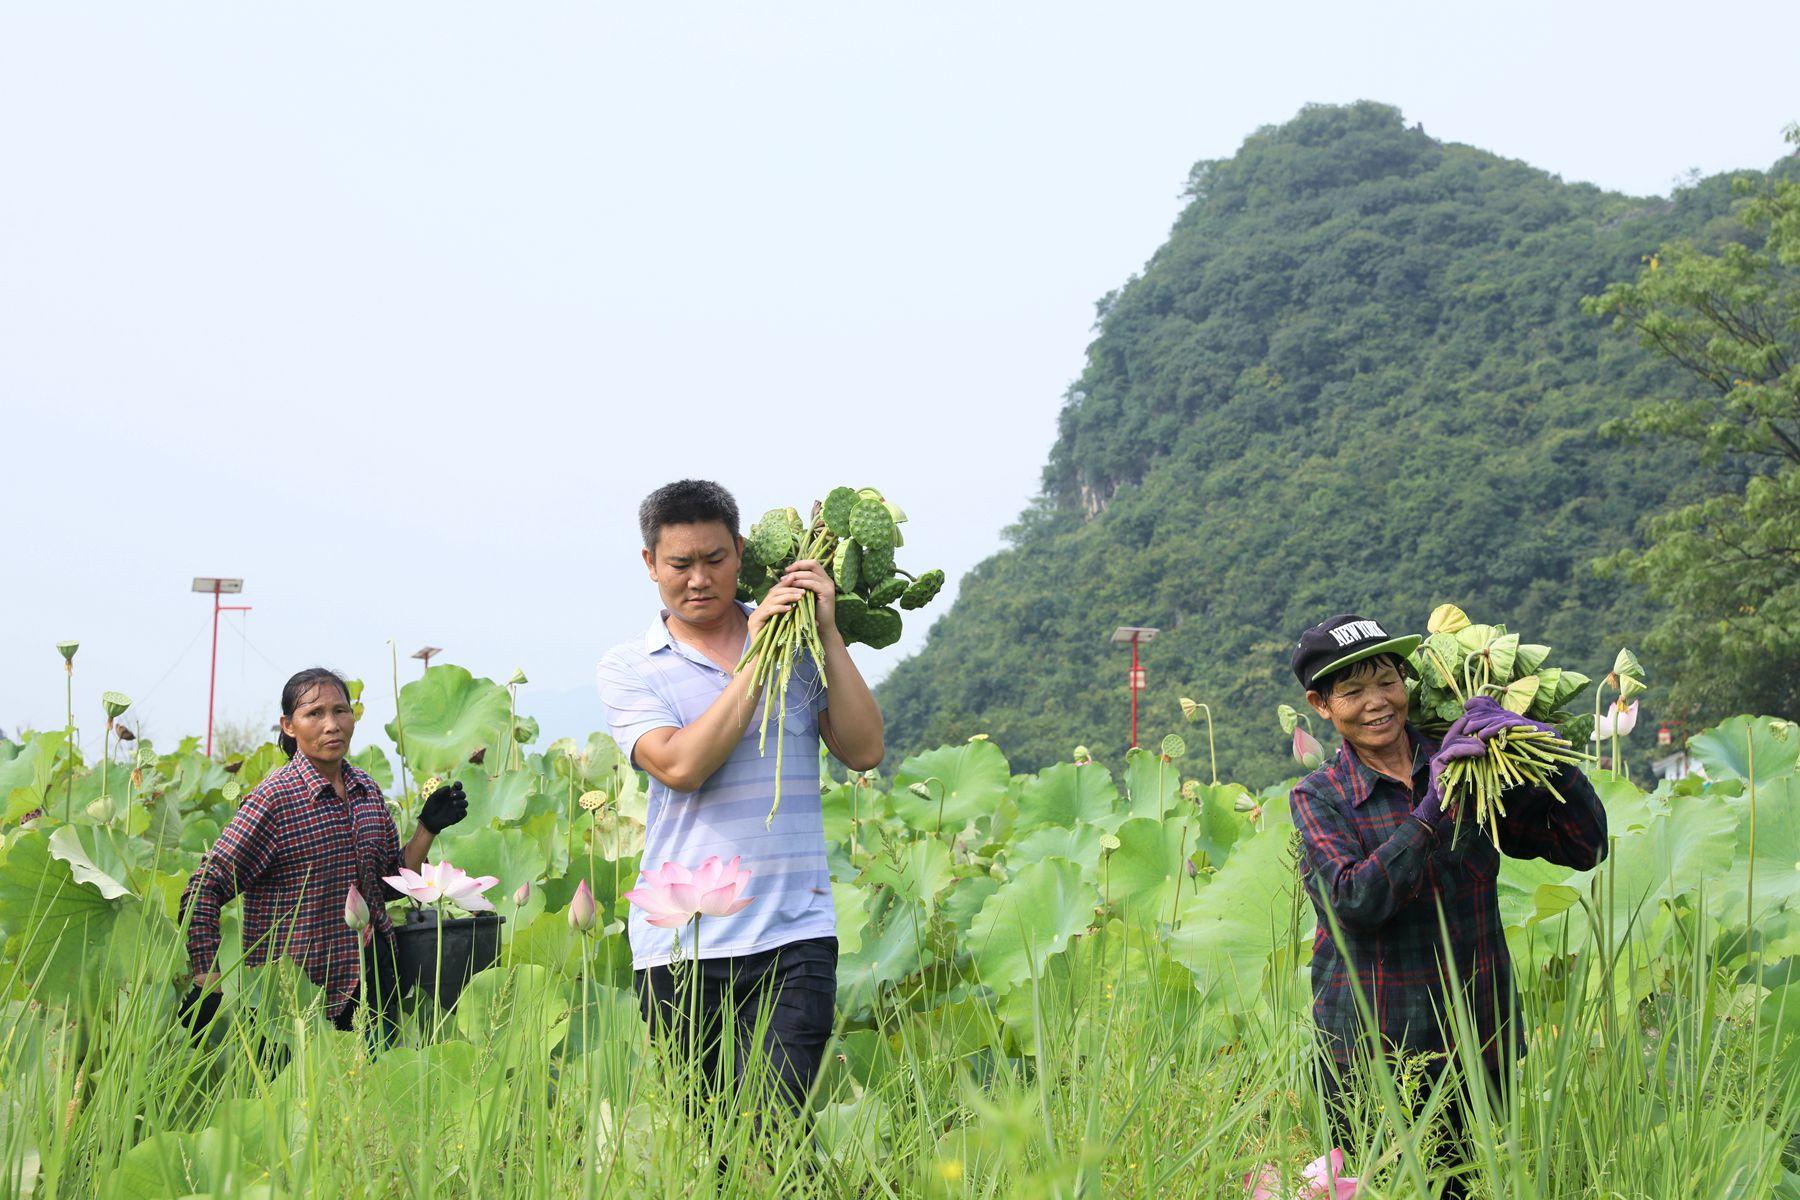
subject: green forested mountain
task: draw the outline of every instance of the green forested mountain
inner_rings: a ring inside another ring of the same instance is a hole
[[[1126,652],[1106,639],[1119,624],[1158,625],[1164,633],[1145,649],[1144,741],[1180,727],[1179,695],[1210,702],[1217,717],[1221,775],[1267,782],[1292,770],[1273,707],[1299,700],[1286,664],[1293,636],[1307,623],[1349,609],[1417,630],[1434,603],[1449,599],[1556,646],[1559,660],[1598,673],[1648,625],[1648,602],[1622,584],[1596,578],[1591,561],[1633,540],[1639,518],[1700,485],[1691,451],[1624,446],[1597,431],[1628,404],[1685,386],[1672,369],[1581,310],[1580,300],[1636,273],[1654,248],[1675,237],[1720,237],[1731,222],[1731,181],[1710,179],[1658,200],[1616,195],[1469,147],[1438,142],[1386,105],[1318,107],[1252,135],[1234,157],[1194,167],[1186,210],[1142,272],[1099,303],[1098,334],[1064,405],[1041,492],[1009,531],[1010,546],[973,569],[919,654],[900,664],[880,689],[896,752],[987,733],[1025,770],[1064,758],[1078,742],[1115,762],[1127,740]]]

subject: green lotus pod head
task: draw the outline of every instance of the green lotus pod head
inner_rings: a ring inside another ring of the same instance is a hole
[[[873,588],[867,599],[868,605],[877,607],[887,606],[902,598],[909,586],[905,579],[896,576],[888,579]]]
[[[1445,603],[1436,607],[1428,618],[1427,631],[1432,634],[1441,633],[1455,634],[1470,626],[1471,622],[1463,610],[1453,604]]]
[[[1184,755],[1186,751],[1185,741],[1180,735],[1171,733],[1165,736],[1161,743],[1160,752],[1162,757],[1166,759],[1175,759]]]
[[[832,489],[821,504],[821,517],[827,529],[840,539],[850,537],[850,518],[851,510],[858,498],[856,491],[848,487],[840,486]]]
[[[235,803],[243,793],[242,785],[236,779],[227,782],[221,790],[221,795],[226,802]]]
[[[879,490],[872,487],[864,487],[857,489],[857,499],[871,499],[885,502],[882,494]]]
[[[864,546],[865,552],[883,549],[891,550],[894,543],[895,525],[884,503],[877,499],[865,497],[857,501],[851,512],[851,535]]]
[[[909,610],[923,607],[939,594],[945,581],[945,573],[940,569],[932,569],[919,576],[901,598],[900,607]]]
[[[515,686],[524,684],[528,682],[528,678],[522,668],[516,668],[508,680],[508,686]]]
[[[892,645],[899,640],[903,628],[901,614],[890,608],[869,608],[858,626],[861,639],[873,649],[882,649]]]
[[[86,815],[98,824],[109,824],[117,815],[117,807],[112,797],[108,795],[102,795],[88,804],[85,808]]]
[[[933,783],[939,783],[940,793],[942,789],[942,783],[933,777],[926,780],[918,781],[910,784],[908,790],[914,795],[925,801],[935,803],[938,798],[932,791],[929,785]]]
[[[834,582],[840,592],[853,592],[861,583],[863,552],[861,546],[851,538],[840,542],[833,559],[832,570]]]
[[[1200,783],[1196,780],[1188,780],[1183,782],[1180,791],[1181,798],[1190,802],[1198,802],[1200,798]]]
[[[1256,811],[1260,806],[1254,796],[1246,795],[1240,795],[1233,802],[1234,811],[1241,813],[1248,813]]]
[[[1092,761],[1092,756],[1089,748],[1085,745],[1077,745],[1074,749],[1072,755],[1073,761],[1078,764],[1085,764]]]
[[[865,546],[862,558],[861,580],[864,587],[871,589],[878,587],[894,576],[895,567],[894,554],[891,547],[878,548]]]
[[[1100,844],[1104,852],[1110,853],[1119,849],[1122,843],[1120,838],[1113,834],[1109,833],[1104,835],[1100,839]]]
[[[1644,671],[1636,655],[1627,648],[1621,648],[1616,656],[1612,674],[1622,679],[1630,678],[1642,683],[1644,679]]]
[[[1500,699],[1501,706],[1511,712],[1523,715],[1529,710],[1542,687],[1542,679],[1536,675],[1529,675],[1514,681],[1507,685]]]
[[[134,757],[135,765],[146,770],[157,765],[158,756],[152,747],[145,745],[138,748]]]
[[[1647,686],[1639,677],[1628,675],[1620,675],[1619,680],[1620,700],[1628,702],[1637,695],[1647,691]]]
[[[1521,677],[1536,674],[1551,652],[1551,647],[1540,644],[1521,643],[1517,648],[1514,667],[1516,673]]]
[[[1179,705],[1185,719],[1191,723],[1196,720],[1201,710],[1199,704],[1188,697],[1179,697]]]
[[[103,708],[110,720],[115,719],[129,709],[132,701],[122,693],[112,691],[102,693],[101,700]]]
[[[66,662],[72,662],[78,650],[80,644],[76,641],[70,640],[56,643],[56,649]]]

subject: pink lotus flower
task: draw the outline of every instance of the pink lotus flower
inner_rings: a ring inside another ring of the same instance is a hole
[[[369,907],[357,887],[353,883],[348,890],[345,908],[345,922],[351,929],[361,931],[369,925],[371,916]]]
[[[1253,1200],[1354,1200],[1360,1187],[1358,1178],[1343,1176],[1343,1152],[1335,1147],[1305,1167],[1297,1190],[1285,1191],[1280,1188],[1280,1173],[1272,1166],[1265,1166],[1254,1180],[1248,1173],[1245,1177],[1245,1185]]]
[[[741,857],[734,857],[728,864],[713,855],[692,872],[678,863],[666,862],[655,872],[643,872],[639,887],[625,894],[625,899],[645,910],[650,924],[664,928],[678,928],[699,916],[727,916],[742,910],[754,897],[739,895],[750,879],[750,871],[741,867]]]
[[[417,872],[403,867],[397,876],[382,877],[384,881],[419,904],[432,905],[445,901],[467,912],[493,911],[494,905],[481,894],[499,883],[497,877],[489,876],[471,877],[447,861],[440,863],[423,863]]]
[[[587,880],[583,879],[579,883],[568,909],[568,921],[572,928],[585,932],[592,928],[597,918],[597,904]]]
[[[1322,744],[1302,726],[1296,725],[1293,732],[1292,748],[1293,756],[1302,767],[1309,771],[1316,769],[1322,764],[1325,753]]]
[[[1627,705],[1616,699],[1596,723],[1594,734],[1596,740],[1608,740],[1615,736],[1626,737],[1635,727],[1638,714],[1638,702],[1634,700]]]

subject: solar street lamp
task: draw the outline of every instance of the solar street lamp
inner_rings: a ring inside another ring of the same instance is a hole
[[[442,648],[428,645],[422,647],[411,655],[412,658],[421,660],[423,664],[422,670],[428,671],[431,658],[435,655],[442,653]]]
[[[1132,657],[1128,683],[1130,698],[1130,748],[1138,748],[1138,695],[1147,687],[1147,673],[1139,664],[1138,649],[1140,645],[1149,642],[1161,631],[1157,628],[1122,626],[1115,630],[1110,639],[1113,644],[1127,643],[1131,646]]]
[[[211,663],[209,670],[209,694],[205,752],[209,759],[211,755],[216,687],[217,634],[220,613],[225,611],[250,612],[250,606],[239,605],[224,606],[219,603],[222,595],[236,595],[242,592],[244,580],[240,578],[196,577],[192,583],[192,592],[213,596]]]

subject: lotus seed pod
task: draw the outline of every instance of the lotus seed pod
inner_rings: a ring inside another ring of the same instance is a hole
[[[863,553],[859,544],[853,540],[846,539],[839,544],[833,563],[833,577],[838,590],[845,593],[853,592],[861,583],[861,576]]]
[[[56,644],[56,648],[60,655],[64,658],[66,663],[71,663],[77,652],[79,644],[77,641],[61,641]]]
[[[1185,741],[1177,734],[1172,733],[1165,736],[1162,740],[1160,751],[1162,757],[1166,759],[1175,759],[1184,755],[1186,751]]]
[[[121,693],[113,691],[103,692],[101,699],[103,707],[109,719],[115,719],[126,711],[131,705],[130,699]]]
[[[861,575],[862,583],[867,589],[874,589],[894,576],[895,564],[893,550],[889,547],[878,548],[865,546],[863,554]]]
[[[888,606],[901,598],[908,589],[908,582],[900,577],[896,576],[888,579],[873,588],[868,596],[868,605],[875,607]]]
[[[891,608],[869,608],[859,624],[862,640],[875,649],[883,649],[897,642],[902,633],[903,623],[900,614]]]
[[[858,498],[857,493],[852,488],[840,486],[832,489],[822,503],[820,515],[827,529],[840,539],[849,537],[851,533],[851,511]]]
[[[1200,711],[1200,706],[1190,698],[1185,696],[1179,698],[1179,705],[1185,719],[1191,723],[1196,719]]]
[[[157,765],[157,754],[151,746],[147,745],[137,748],[134,761],[138,767],[147,769]]]
[[[508,681],[508,686],[513,686],[522,685],[528,683],[528,678],[521,668],[515,668],[515,669]]]
[[[1073,751],[1072,758],[1074,763],[1079,764],[1085,764],[1092,761],[1091,753],[1086,745],[1077,745]]]
[[[940,569],[932,569],[922,574],[906,591],[901,600],[900,607],[909,610],[921,608],[937,596],[945,581],[945,573]]]
[[[791,508],[769,510],[752,528],[750,539],[757,561],[770,567],[781,566],[791,559],[798,542],[798,514]]]
[[[584,810],[590,812],[597,811],[607,803],[607,793],[602,790],[590,790],[582,794],[578,800],[579,806]]]
[[[883,549],[892,551],[895,528],[894,523],[885,505],[880,500],[865,498],[858,500],[851,511],[851,532],[853,537],[864,546],[865,552]]]
[[[426,780],[420,789],[420,796],[421,800],[428,798],[443,785],[442,779],[434,775]]]
[[[852,594],[837,596],[835,607],[835,623],[840,632],[848,638],[860,627],[860,623],[867,610],[867,603],[862,597]]]

